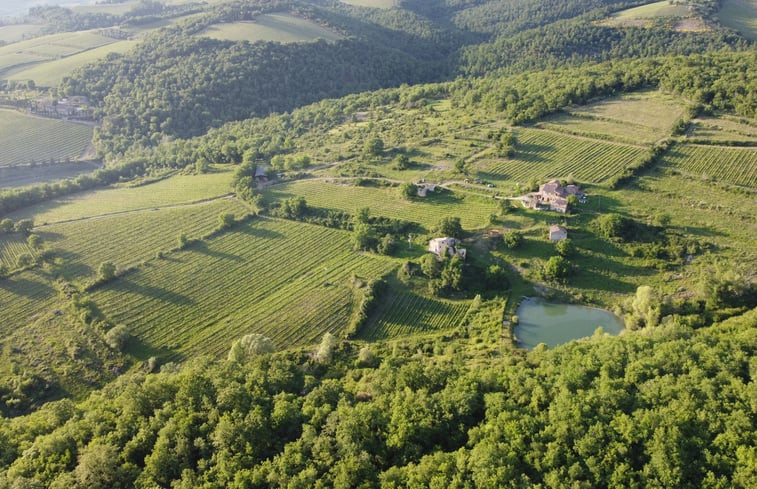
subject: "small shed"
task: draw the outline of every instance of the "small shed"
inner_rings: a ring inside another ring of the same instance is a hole
[[[567,229],[561,226],[557,225],[552,225],[549,229],[549,240],[553,242],[561,241],[567,238],[568,234]]]
[[[259,185],[267,183],[268,179],[267,171],[267,167],[263,165],[260,165],[255,168],[255,174],[254,176],[255,180]]]

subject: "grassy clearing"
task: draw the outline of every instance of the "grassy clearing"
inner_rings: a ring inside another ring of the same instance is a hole
[[[49,182],[69,178],[73,178],[81,174],[92,172],[100,166],[94,163],[81,161],[83,162],[58,163],[51,165],[47,164],[43,165],[29,166],[0,167],[0,190],[20,187]]]
[[[15,234],[7,235],[0,235],[0,263],[11,269],[15,268],[18,257],[25,253],[31,254],[32,250],[28,247],[26,238],[19,234]]]
[[[68,56],[115,42],[115,40],[98,34],[94,31],[80,31],[74,32],[48,35],[7,45],[0,47],[0,72],[28,63],[51,60],[61,57]]]
[[[41,118],[6,109],[0,109],[0,161],[0,166],[8,166],[22,164],[28,164],[33,161],[37,162],[67,159],[78,159],[92,140],[93,127],[89,125],[60,120]]]
[[[286,43],[294,42],[313,41],[317,39],[324,39],[330,41],[334,41],[344,38],[339,34],[308,20],[288,14],[278,13],[276,14],[266,14],[258,16],[255,21],[218,24],[212,25],[201,31],[198,35],[221,40],[242,41],[274,41]]]
[[[757,40],[757,0],[723,0],[721,8],[718,14],[718,18],[723,25],[738,31],[747,38],[753,40]]]
[[[650,128],[669,133],[674,122],[684,114],[685,108],[681,101],[671,96],[667,96],[655,91],[647,91],[645,92],[635,92],[623,94],[617,97],[606,99],[587,105],[574,107],[568,112],[593,118],[604,119],[634,126],[640,126]]]
[[[518,129],[517,134],[518,141],[513,159],[482,160],[478,165],[479,175],[487,179],[498,181],[513,181],[525,183],[534,178],[541,180],[553,177],[561,178],[571,175],[582,182],[600,183],[621,171],[626,167],[642,157],[645,150],[641,147],[570,136],[555,132],[537,129]]]
[[[685,5],[679,5],[673,4],[668,0],[660,1],[624,10],[613,14],[613,18],[622,19],[650,18],[659,17],[672,17],[685,16],[689,14],[689,8]]]
[[[706,179],[712,178],[733,184],[757,187],[757,148],[738,148],[694,145],[690,144],[678,144],[667,153],[664,160],[665,164],[696,177]]]
[[[621,122],[583,117],[573,114],[557,114],[546,118],[535,125],[538,127],[566,133],[601,139],[605,139],[628,144],[651,144],[668,135],[668,132],[661,129],[631,125]]]
[[[11,214],[14,219],[33,218],[36,224],[53,223],[109,214],[174,205],[214,198],[230,193],[230,182],[233,175],[231,169],[224,168],[204,175],[179,175],[146,185],[135,187],[124,187],[103,189],[79,193],[55,199],[22,209]]]
[[[164,352],[172,356],[205,353],[213,355],[224,355],[234,339],[249,333],[260,333],[272,338],[279,348],[314,343],[327,331],[337,333],[348,324],[352,311],[353,291],[349,278],[354,274],[364,278],[376,278],[396,266],[393,260],[351,252],[348,233],[321,227],[286,221],[257,219],[206,243],[200,243],[140,269],[93,293],[94,300],[113,322],[127,324],[141,343],[133,352],[139,356]]]
[[[344,211],[353,214],[360,208],[369,207],[372,215],[382,216],[416,222],[428,230],[432,228],[444,217],[451,216],[460,217],[463,228],[472,229],[481,227],[488,223],[489,215],[497,211],[495,203],[491,200],[446,191],[440,194],[408,201],[400,198],[398,189],[394,187],[364,187],[318,180],[307,180],[271,187],[266,192],[266,196],[273,199],[288,198],[292,196],[303,196],[309,205],[314,207]]]
[[[13,25],[8,25],[0,26],[0,41],[7,43],[14,43],[23,40],[24,38],[31,37],[39,33],[44,26],[33,24],[15,24]]]
[[[433,332],[457,327],[470,307],[470,301],[452,301],[443,299],[428,297],[407,290],[395,284],[384,295],[367,323],[361,330],[359,334],[360,338],[376,341],[412,334]]]
[[[690,132],[690,137],[697,140],[705,140],[715,142],[748,143],[757,143],[757,127],[725,118],[704,117],[700,117],[692,120],[692,124]]]
[[[391,8],[397,4],[397,0],[340,0],[346,3],[352,5],[364,7],[377,8],[386,9]]]
[[[54,87],[59,85],[64,77],[68,75],[75,69],[84,65],[105,57],[110,53],[124,53],[135,47],[138,41],[124,40],[91,49],[59,59],[42,62],[31,67],[13,71],[7,75],[8,79],[21,81],[34,80],[37,86],[44,87]]]
[[[123,268],[129,268],[155,256],[158,251],[178,247],[178,237],[182,232],[190,239],[196,239],[211,233],[218,225],[218,215],[231,213],[239,217],[248,212],[247,208],[235,199],[223,199],[198,205],[152,210],[53,225],[35,229],[35,233],[42,238],[47,248],[54,250],[55,254],[62,259],[64,272],[69,280],[93,276],[101,262],[110,261]]]

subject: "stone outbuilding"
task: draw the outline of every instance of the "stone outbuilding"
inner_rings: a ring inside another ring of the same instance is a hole
[[[430,240],[428,250],[443,259],[445,253],[451,256],[457,255],[465,259],[467,255],[467,249],[459,247],[460,241],[454,238],[448,237],[441,237]]]

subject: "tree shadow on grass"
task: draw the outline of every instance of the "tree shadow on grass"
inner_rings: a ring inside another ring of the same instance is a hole
[[[236,255],[229,253],[210,248],[204,241],[200,241],[192,245],[191,250],[200,253],[210,256],[226,260],[230,260],[236,262],[243,262],[244,260],[240,257]]]
[[[56,292],[54,288],[47,284],[42,282],[29,279],[19,275],[15,275],[7,278],[0,279],[0,289],[2,289],[17,295],[29,298],[38,298],[42,295],[52,295]]]

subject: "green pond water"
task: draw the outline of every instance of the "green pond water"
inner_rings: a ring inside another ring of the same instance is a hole
[[[600,325],[606,333],[615,335],[624,329],[623,321],[611,312],[605,310],[575,305],[549,303],[537,298],[530,298],[523,300],[516,313],[519,318],[519,324],[513,329],[519,346],[531,349],[543,342],[550,347],[565,343],[575,339],[591,336]]]

